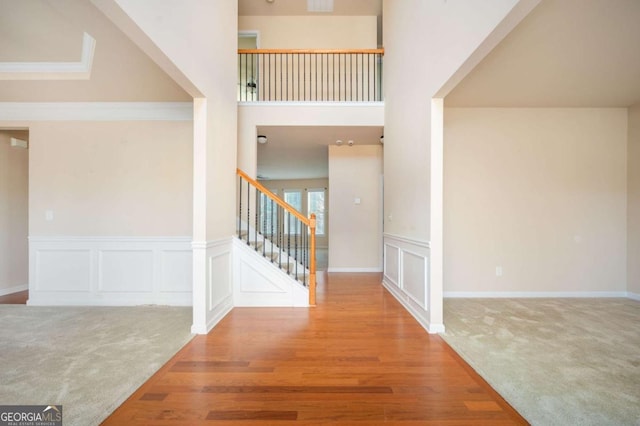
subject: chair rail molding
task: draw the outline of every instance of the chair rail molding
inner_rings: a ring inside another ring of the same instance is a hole
[[[150,237],[52,236],[30,236],[29,241],[29,305],[73,305],[128,306],[147,304],[190,306],[192,302],[192,253],[190,237]]]

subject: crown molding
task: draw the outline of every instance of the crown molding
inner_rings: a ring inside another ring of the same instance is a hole
[[[187,102],[0,102],[0,121],[193,121],[193,102]]]
[[[83,38],[81,54],[81,58],[79,62],[0,62],[0,80],[89,80],[92,68],[96,42],[94,38],[85,32]]]

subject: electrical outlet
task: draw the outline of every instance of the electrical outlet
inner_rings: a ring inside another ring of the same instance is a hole
[[[503,270],[502,266],[496,266],[495,271],[495,273],[497,277],[501,277],[503,274]]]

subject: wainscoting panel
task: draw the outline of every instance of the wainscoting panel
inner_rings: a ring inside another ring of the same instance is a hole
[[[34,252],[35,256],[35,266],[30,258],[30,265],[34,265],[35,273],[31,277],[33,287],[29,290],[38,292],[41,291],[46,292],[50,291],[61,292],[89,292],[91,289],[91,274],[92,270],[91,259],[91,251],[88,249],[62,249],[58,250],[52,249],[42,249]]]
[[[148,304],[187,306],[192,305],[192,261],[190,237],[29,237],[30,284],[29,305],[89,305],[126,306]]]
[[[399,247],[391,245],[391,243],[384,243],[384,257],[385,261],[384,270],[385,276],[390,283],[396,286],[399,286],[399,275],[400,271],[399,267],[400,263],[400,251]]]
[[[161,282],[160,283],[160,291],[166,293],[182,293],[184,292],[191,293],[192,289],[193,274],[192,267],[192,252],[189,248],[184,250],[166,250],[161,252],[160,271]]]
[[[152,250],[99,250],[98,255],[98,278],[99,276],[98,288],[100,292],[153,292],[153,275],[154,259]]]
[[[427,255],[418,254],[408,250],[403,250],[401,255],[402,273],[402,287],[409,296],[421,307],[426,310],[428,306],[426,298],[427,290],[426,283],[428,283],[428,259]]]
[[[384,233],[384,250],[385,256],[383,280],[383,284],[394,296],[421,324],[428,332],[438,332],[429,323],[429,313],[430,309],[428,297],[429,291],[429,270],[430,248],[429,242],[416,240]]]

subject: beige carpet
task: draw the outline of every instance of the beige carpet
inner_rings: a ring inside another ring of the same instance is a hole
[[[44,405],[63,404],[63,425],[97,425],[190,340],[191,308],[161,307],[41,307],[0,304],[0,405]]]
[[[640,302],[626,299],[445,299],[444,305],[446,333],[442,337],[517,410],[534,425],[640,425]]]

